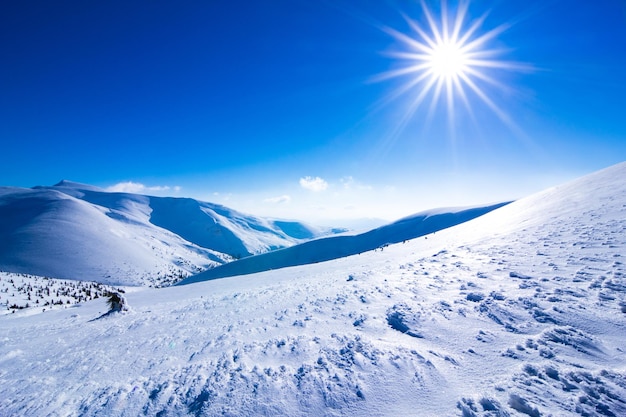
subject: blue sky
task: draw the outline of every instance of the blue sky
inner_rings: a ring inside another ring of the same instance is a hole
[[[413,76],[380,77],[409,64],[396,55],[411,49],[388,29],[420,39],[405,17],[427,32],[429,28],[422,6],[416,1],[334,1],[274,0],[266,1],[105,1],[27,1],[1,5],[0,14],[0,136],[2,140],[0,184],[27,187],[52,184],[67,179],[113,189],[165,195],[189,196],[230,206],[251,213],[326,222],[349,218],[372,217],[392,219],[432,207],[475,204],[517,198],[626,159],[626,4],[621,0],[575,1],[527,1],[477,0],[469,3],[462,32],[483,16],[473,38],[507,25],[480,47],[495,52],[489,59],[502,63],[521,63],[523,68],[486,68],[484,73],[497,83],[475,80],[497,112],[466,87],[469,111],[457,97],[453,120],[443,96],[435,102],[429,95],[411,115],[406,112],[420,92],[421,84],[392,100],[388,99]],[[425,5],[439,21],[442,3],[428,0]],[[454,18],[459,2],[449,1],[449,18]]]

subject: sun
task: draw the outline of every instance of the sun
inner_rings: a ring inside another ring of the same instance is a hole
[[[457,43],[449,42],[446,43],[438,44],[433,48],[427,61],[430,65],[430,70],[435,77],[446,80],[447,79],[453,79],[465,74],[468,63],[468,58],[464,52],[462,46]]]
[[[460,101],[469,112],[473,114],[469,99],[476,97],[496,114],[504,123],[512,124],[511,120],[489,96],[487,87],[505,90],[509,88],[492,76],[497,70],[528,70],[528,65],[498,59],[504,51],[490,46],[493,41],[508,28],[509,24],[503,24],[480,34],[487,13],[470,22],[468,16],[469,1],[460,0],[454,13],[449,13],[447,1],[441,0],[441,14],[438,19],[422,0],[421,5],[425,22],[421,24],[405,15],[404,17],[410,28],[409,34],[386,27],[382,29],[403,45],[405,50],[388,53],[403,64],[400,68],[381,74],[375,80],[384,80],[397,77],[405,77],[409,80],[392,94],[387,101],[391,100],[410,91],[416,91],[407,111],[406,119],[418,109],[427,98],[431,98],[431,113],[440,101],[445,100],[450,123],[454,122],[456,103]]]

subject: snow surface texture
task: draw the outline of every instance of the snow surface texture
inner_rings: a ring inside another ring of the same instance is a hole
[[[0,317],[0,415],[59,416],[203,416],[285,415],[296,416],[547,416],[551,415],[626,416],[626,182],[626,164],[622,164],[524,199],[468,222],[429,236],[364,254],[316,264],[162,289],[134,289],[124,294],[130,310],[98,319],[106,310],[104,299],[88,302],[76,308],[26,316],[19,312]]]
[[[287,248],[250,257],[219,266],[183,280],[178,284],[182,285],[214,279],[261,272],[292,266],[311,264],[363,253],[372,250],[382,250],[390,244],[402,242],[435,232],[470,220],[503,206],[509,203],[501,203],[491,206],[468,208],[444,208],[426,211],[358,235],[349,235],[335,236],[313,240]]]
[[[54,186],[29,189],[0,187],[0,270],[75,280],[93,280],[112,285],[143,285],[164,286],[190,275],[234,259],[288,246],[331,232],[296,222],[270,220],[245,215],[221,206],[189,199],[152,197],[134,194],[105,192],[91,186],[64,181]]]

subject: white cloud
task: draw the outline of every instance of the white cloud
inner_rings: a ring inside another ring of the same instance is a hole
[[[326,190],[328,187],[328,183],[324,180],[319,177],[312,178],[314,177],[307,176],[300,179],[299,182],[301,187],[308,190],[315,192],[320,192]]]
[[[267,198],[263,201],[266,203],[279,204],[288,203],[291,201],[291,197],[288,195],[283,195],[277,197]]]
[[[113,192],[133,193],[137,194],[146,193],[163,193],[172,190],[177,193],[180,192],[181,188],[180,186],[176,186],[172,187],[166,185],[164,186],[147,186],[143,184],[130,181],[126,181],[115,184],[106,188],[106,191]]]
[[[351,176],[347,176],[342,178],[341,179],[340,181],[343,185],[344,189],[348,190],[352,189],[363,190],[372,190],[372,187],[368,185],[364,184],[361,183],[357,181]]]

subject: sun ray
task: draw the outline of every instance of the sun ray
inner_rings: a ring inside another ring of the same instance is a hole
[[[433,85],[439,81],[433,77],[429,77],[430,74],[423,74],[425,75],[420,82],[427,78],[430,78],[426,83],[426,85],[421,91],[419,95],[412,100],[407,109],[398,123],[394,127],[392,131],[389,136],[389,139],[392,140],[402,131],[403,131],[413,115],[417,110],[433,88]]]
[[[427,19],[429,24],[430,29],[434,36],[435,37],[434,42],[437,44],[442,44],[443,40],[437,24],[434,19],[424,0],[421,1],[422,8]]]
[[[479,102],[485,105],[507,126],[514,127],[512,120],[488,95],[491,90],[510,92],[511,88],[495,78],[494,73],[499,70],[529,71],[533,69],[529,64],[500,60],[499,57],[509,51],[500,47],[492,48],[493,41],[510,28],[511,23],[503,23],[483,33],[482,29],[490,12],[487,12],[472,20],[469,16],[469,0],[460,0],[455,7],[449,7],[446,0],[441,1],[440,13],[437,17],[427,5],[425,0],[420,1],[424,21],[420,23],[406,15],[402,14],[412,33],[407,34],[391,28],[383,28],[386,32],[406,47],[406,50],[387,54],[408,64],[378,76],[375,80],[384,80],[397,77],[411,77],[406,83],[391,94],[391,101],[416,89],[416,97],[409,102],[402,124],[407,123],[407,118],[413,115],[430,96],[427,117],[429,121],[439,107],[438,103],[443,101],[450,127],[454,126],[457,107],[464,108],[475,122],[475,116],[471,101],[472,97],[477,97]]]
[[[413,47],[426,53],[427,53],[432,49],[427,46],[423,44],[417,40],[396,30],[391,28],[386,27],[382,30],[389,34],[393,37],[402,42],[406,44],[410,47]],[[429,38],[425,39],[430,45]]]
[[[510,27],[508,24],[503,24],[493,29],[476,39],[472,41],[465,44],[464,48],[468,50],[473,50],[481,47],[489,41],[493,39],[505,31]]]
[[[456,77],[458,78],[455,78],[455,86],[456,90],[464,105],[466,110],[470,116],[473,121],[475,121],[475,117],[471,106],[464,88],[463,85],[460,80],[460,77]]]
[[[459,41],[459,37],[463,22],[464,21],[468,6],[466,2],[461,2],[457,11],[452,37],[456,43]]]
[[[390,95],[383,97],[384,98],[370,108],[375,111],[379,110],[392,102],[407,92],[427,78],[430,77],[430,74],[424,71],[420,76],[413,79],[399,88],[393,91]]]
[[[510,117],[499,108],[472,80],[464,74],[460,75],[466,83],[486,105],[507,125],[512,128],[515,126]]]
[[[436,40],[432,39],[422,28],[417,25],[417,23],[405,15],[404,17],[407,22],[411,28],[421,36],[421,37],[428,45],[420,44],[425,48],[425,52],[431,51],[433,47],[437,46]],[[411,39],[413,38],[408,37]]]
[[[486,19],[489,13],[485,13],[470,26],[470,27],[463,35],[459,40],[459,44],[466,45],[468,40],[469,39],[473,36],[473,35],[482,25]]]
[[[371,78],[370,80],[374,82],[388,80],[386,79],[394,78],[400,76],[409,74],[423,71],[429,67],[427,64],[420,64],[409,67],[406,67],[384,73]]]
[[[442,7],[442,12],[441,10],[442,18],[441,17],[442,26],[441,30],[443,37],[443,42],[445,43],[449,43],[450,39],[448,25],[447,6],[447,2],[443,2]]]

